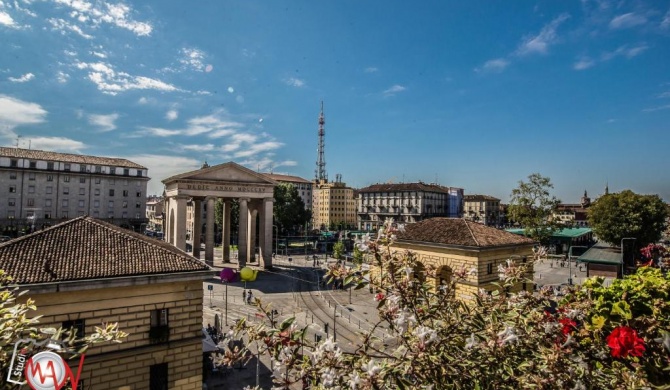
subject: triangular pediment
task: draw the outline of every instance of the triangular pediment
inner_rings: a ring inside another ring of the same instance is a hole
[[[162,181],[166,185],[172,182],[185,180],[194,181],[209,181],[207,182],[218,181],[257,184],[265,184],[276,185],[277,183],[265,175],[254,171],[240,165],[234,162],[225,163],[192,171],[170,177]]]

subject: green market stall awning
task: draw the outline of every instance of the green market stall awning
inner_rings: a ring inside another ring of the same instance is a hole
[[[610,246],[606,244],[596,244],[576,259],[578,262],[589,263],[603,264],[622,265],[622,256],[620,248]]]
[[[592,228],[564,228],[553,233],[551,238],[558,239],[575,239],[592,233]],[[517,229],[506,229],[508,232],[520,235],[525,235],[525,230],[516,228]]]

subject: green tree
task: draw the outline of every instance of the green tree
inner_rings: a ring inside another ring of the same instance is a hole
[[[552,234],[558,229],[558,224],[550,218],[560,202],[556,197],[551,195],[549,190],[553,188],[550,178],[541,176],[539,173],[534,173],[528,176],[528,182],[519,181],[519,186],[512,190],[509,211],[509,217],[516,222],[520,224],[525,230],[525,235],[538,241],[544,244],[548,242]]]
[[[606,194],[595,201],[588,210],[588,218],[589,224],[598,238],[613,245],[620,245],[622,238],[635,238],[635,247],[640,248],[659,240],[666,226],[666,219],[668,215],[668,210],[665,204],[658,195],[641,195],[628,190],[618,193]]]
[[[339,261],[342,257],[344,253],[345,249],[344,243],[341,241],[337,241],[333,246],[333,257]]]
[[[237,234],[239,223],[239,202],[235,199],[231,199],[231,232],[232,232],[231,236],[235,236]],[[215,222],[217,229],[222,230],[223,212],[223,200],[219,198],[215,204]]]
[[[288,183],[280,183],[274,189],[274,222],[277,226],[280,233],[284,233],[288,231],[294,231],[295,227],[299,227],[303,226],[311,219],[311,215],[309,211],[305,209],[304,203],[299,195],[297,188],[293,185]]]

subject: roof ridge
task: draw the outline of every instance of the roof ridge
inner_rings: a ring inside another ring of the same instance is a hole
[[[480,244],[471,228],[470,227],[468,221],[463,218],[460,219],[465,223],[465,225],[470,233],[477,246],[480,246]]]

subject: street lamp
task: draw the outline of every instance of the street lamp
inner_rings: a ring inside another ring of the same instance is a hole
[[[569,274],[568,280],[568,284],[571,285],[572,285],[572,281],[571,264],[572,252],[573,248],[577,248],[588,249],[588,247],[586,246],[570,246],[568,253]]]

